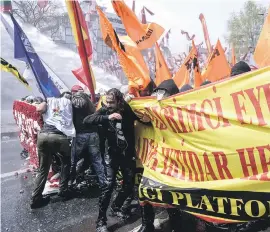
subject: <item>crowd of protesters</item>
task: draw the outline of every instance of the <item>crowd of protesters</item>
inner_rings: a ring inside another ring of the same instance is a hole
[[[45,100],[29,96],[21,100],[36,106],[36,110],[42,114],[44,123],[43,127],[38,135],[37,144],[39,163],[38,175],[35,180],[35,186],[32,195],[30,206],[33,209],[46,206],[49,202],[51,198],[42,195],[47,179],[53,156],[57,156],[61,164],[60,172],[59,195],[63,200],[67,200],[73,197],[73,188],[78,174],[77,165],[79,159],[83,152],[89,161],[89,165],[94,172],[97,178],[100,191],[99,200],[99,211],[96,228],[96,232],[107,232],[107,212],[110,205],[110,214],[124,220],[129,217],[129,207],[134,195],[136,160],[134,122],[137,121],[151,127],[151,121],[149,117],[145,115],[140,118],[134,113],[128,103],[134,96],[130,94],[125,95],[118,90],[114,88],[107,91],[99,109],[93,104],[89,95],[84,92],[82,87],[75,85],[70,92],[64,92],[59,97],[49,98]],[[140,96],[152,96],[160,100],[175,94],[187,91],[192,90],[192,86],[188,84],[179,89],[172,79],[163,81],[157,88],[152,80],[147,88],[139,93]],[[154,225],[155,212],[153,206],[148,203],[141,207],[142,225],[138,232],[151,232],[155,230]],[[178,209],[174,208],[167,208],[172,231],[180,231],[181,225],[181,218],[185,213]],[[239,62],[232,69],[231,77],[239,74],[250,71],[249,65],[243,62]],[[123,179],[121,188],[118,192],[116,198],[112,202],[112,195],[116,181],[116,175],[120,169]],[[201,85],[207,85],[212,82],[206,81]]]

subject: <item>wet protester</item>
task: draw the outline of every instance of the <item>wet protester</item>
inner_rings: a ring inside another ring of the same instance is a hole
[[[154,221],[155,215],[154,208],[151,204],[147,203],[146,203],[141,207],[142,221],[142,225],[138,231],[139,232],[151,232],[155,231],[154,225]],[[163,81],[153,92],[152,95],[153,96],[157,97],[157,100],[161,100],[165,98],[173,95],[179,93],[179,90],[175,83],[173,79]],[[170,225],[172,230],[172,231],[176,232],[180,230],[181,224],[181,211],[175,208],[167,208],[167,212],[169,216]],[[192,89],[191,85],[187,85],[182,87],[185,91]]]
[[[42,195],[52,161],[52,157],[55,153],[60,158],[61,164],[59,196],[65,198],[70,198],[70,193],[68,190],[68,184],[70,168],[71,152],[71,140],[75,135],[75,129],[73,122],[72,104],[70,100],[71,96],[70,92],[64,92],[57,98],[48,98],[47,101],[36,106],[37,111],[43,114],[43,119],[44,123],[43,127],[38,135],[37,145],[39,160],[39,165],[38,174],[35,181],[35,186],[32,195],[30,206],[32,209],[42,207],[49,203],[49,198],[42,197]]]
[[[127,209],[123,205],[127,198],[133,193],[136,161],[135,163],[135,145],[134,124],[135,120],[139,120],[130,107],[124,100],[122,93],[118,89],[112,88],[106,94],[106,98],[105,105],[95,113],[85,118],[83,122],[87,125],[96,125],[101,124],[104,130],[104,134],[108,147],[104,157],[107,176],[107,179],[109,183],[109,188],[107,192],[102,193],[102,197],[104,198],[103,205],[100,204],[100,214],[98,219],[97,231],[102,231],[98,229],[106,227],[106,220],[107,222],[106,212],[109,206],[112,193],[116,178],[116,174],[120,168],[123,178],[123,182],[122,187],[111,206],[112,213],[125,217],[126,211]]]

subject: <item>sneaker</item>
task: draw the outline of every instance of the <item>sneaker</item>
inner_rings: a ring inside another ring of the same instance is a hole
[[[48,204],[50,201],[50,197],[46,196],[48,197],[43,197],[37,200],[35,200],[30,203],[30,207],[31,209],[35,209],[43,207],[47,205],[48,205]]]
[[[109,232],[106,225],[101,225],[99,226],[96,227],[96,232]]]

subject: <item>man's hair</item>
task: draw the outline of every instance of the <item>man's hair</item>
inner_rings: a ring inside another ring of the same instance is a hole
[[[59,97],[60,98],[64,97],[70,100],[71,100],[72,94],[72,93],[68,91],[64,91],[66,92],[61,93]]]
[[[115,99],[118,106],[118,108],[121,112],[122,111],[124,110],[124,106],[125,102],[123,95],[120,90],[116,89],[117,88],[113,88],[111,89],[106,92],[106,96],[112,96],[113,98],[114,99]]]

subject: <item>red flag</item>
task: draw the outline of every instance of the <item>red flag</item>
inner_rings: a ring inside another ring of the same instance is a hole
[[[88,87],[92,97],[93,103],[95,100],[95,80],[90,63],[89,62],[92,57],[92,47],[88,30],[87,25],[83,13],[77,0],[66,0],[66,4],[72,28],[73,33],[78,50],[82,64],[82,67],[78,69],[72,71],[76,78]]]

